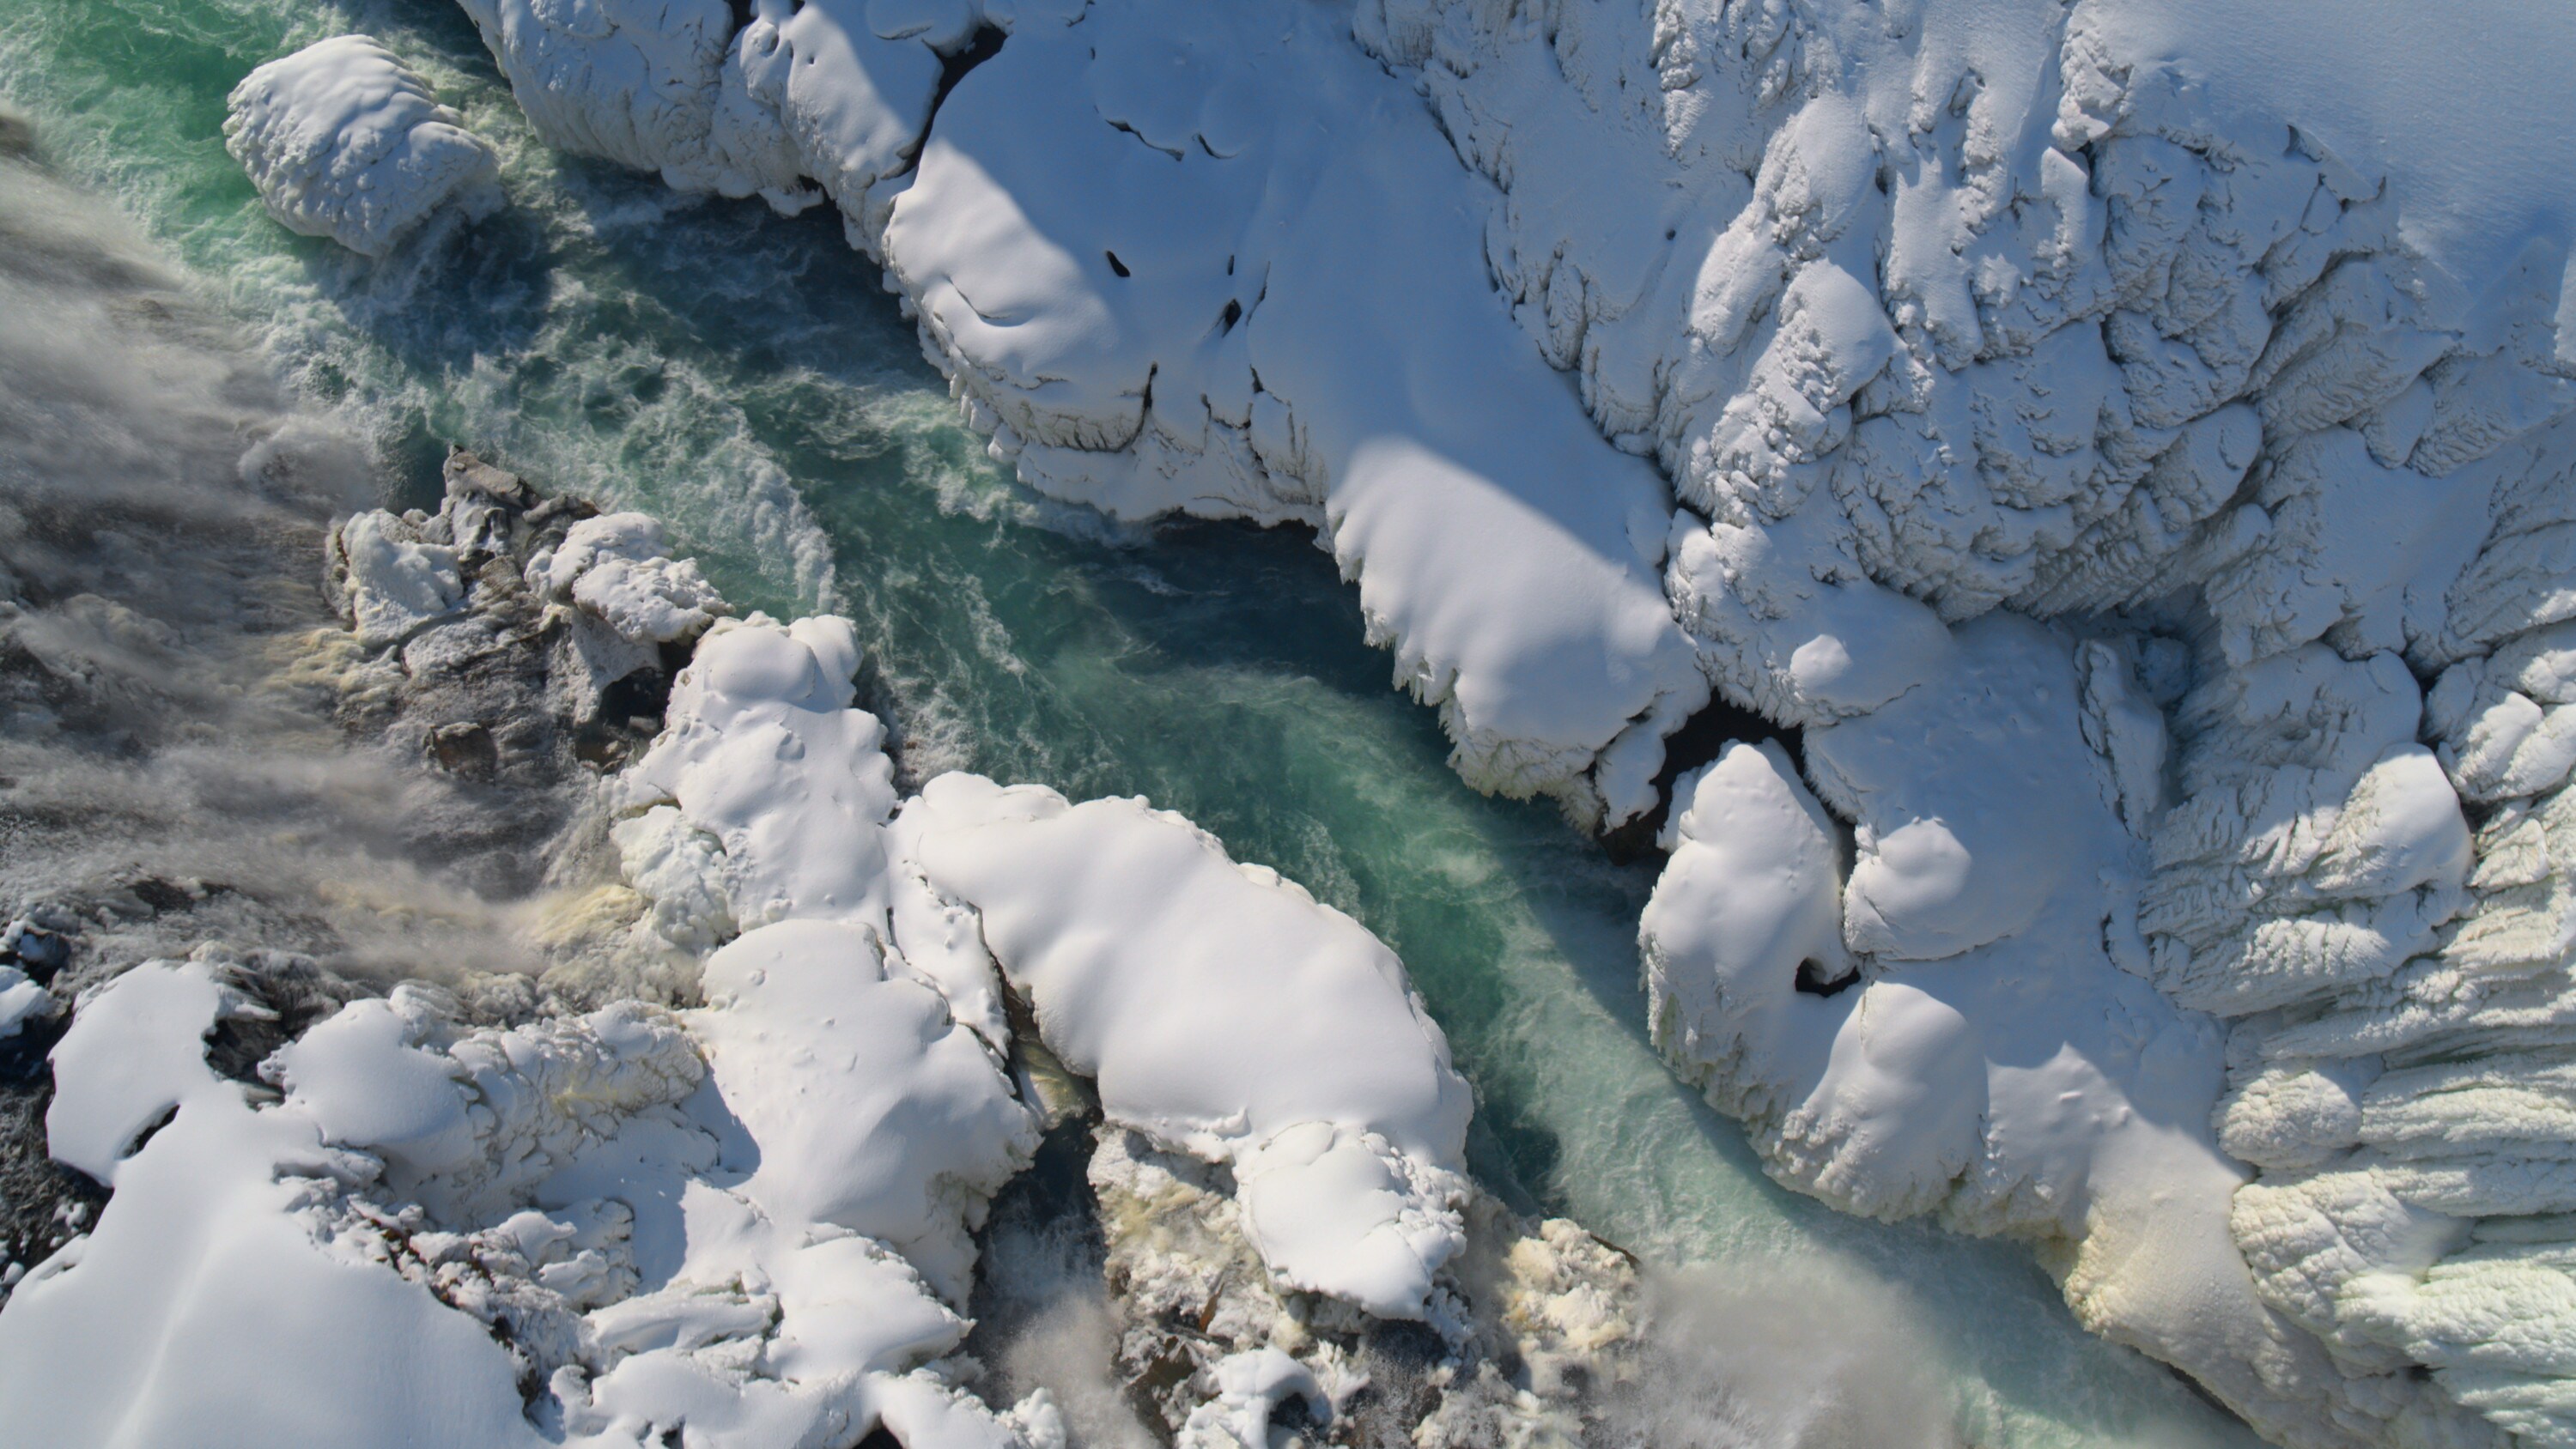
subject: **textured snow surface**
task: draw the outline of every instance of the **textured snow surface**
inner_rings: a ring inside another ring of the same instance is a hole
[[[497,161],[491,146],[464,129],[459,114],[437,103],[427,84],[370,36],[352,35],[331,38],[254,69],[232,93],[224,128],[227,144],[277,221],[299,234],[328,237],[363,256],[382,256],[433,212],[453,202],[477,216],[498,206]]]
[[[1040,786],[999,787],[975,775],[935,778],[905,811],[904,835],[930,886],[979,913],[982,937],[1012,984],[1030,998],[1043,1039],[1069,1069],[1096,1080],[1107,1119],[1232,1170],[1254,1242],[1282,1285],[1326,1293],[1384,1317],[1422,1317],[1438,1269],[1463,1245],[1464,1151],[1472,1095],[1450,1066],[1445,1038],[1412,995],[1396,957],[1361,926],[1266,868],[1233,863],[1210,835],[1137,799],[1072,804]]]
[[[1579,818],[1619,822],[1648,807],[1661,737],[1709,691],[1801,732],[1802,755],[1735,749],[1673,800],[1672,865],[1642,931],[1657,1039],[1791,1183],[1854,1209],[2033,1238],[2084,1320],[2185,1368],[2278,1439],[2303,1444],[2576,1444],[2565,1115],[2576,937],[2576,684],[2576,432],[2575,193],[2576,70],[2576,26],[2530,7],[2291,9],[2166,0],[1865,5],[1853,0],[1361,0],[1350,13],[1280,3],[770,8],[733,38],[711,4],[645,24],[476,13],[541,132],[705,188],[802,205],[814,177],[911,306],[969,416],[1034,487],[1131,517],[1173,511],[1313,523],[1480,786],[1559,794]],[[934,55],[966,56],[981,24],[1009,33],[932,111]],[[626,83],[638,64],[688,75],[664,92]]]
[[[1270,871],[1229,861],[1220,844],[1182,819],[1126,799],[1071,805],[1052,791],[952,773],[933,779],[888,827],[895,800],[878,722],[849,704],[857,655],[845,621],[819,617],[784,626],[756,615],[711,629],[674,691],[666,734],[627,777],[638,822],[620,828],[629,859],[652,858],[658,873],[630,878],[656,905],[720,900],[733,922],[831,922],[849,942],[891,943],[903,974],[998,1051],[1008,1045],[1001,982],[1031,1000],[1042,1041],[1071,1071],[1096,1080],[1107,1117],[1175,1150],[1232,1167],[1264,1259],[1285,1284],[1343,1299],[1382,1317],[1421,1317],[1438,1269],[1460,1246],[1464,1135],[1473,1100],[1391,953],[1362,927]],[[682,828],[713,838],[713,851],[666,846]],[[700,914],[672,934],[675,941],[716,931]],[[755,931],[714,958],[719,962],[769,934]]]

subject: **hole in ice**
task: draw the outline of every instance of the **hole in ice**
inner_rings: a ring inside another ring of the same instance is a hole
[[[1831,975],[1832,968],[1811,958],[1801,962],[1793,982],[1798,993],[1830,998],[1858,983],[1860,974],[1856,967],[1845,969],[1840,976]]]
[[[1121,278],[1128,278],[1131,274],[1129,268],[1118,258],[1114,252],[1105,250],[1104,255],[1109,266],[1115,275]]]
[[[1221,315],[1220,335],[1227,333],[1242,319],[1242,309],[1238,300],[1229,299]]]
[[[1777,740],[1804,775],[1803,732],[1796,727],[1779,727],[1757,713],[1715,699],[1664,740],[1664,760],[1652,783],[1658,803],[1644,814],[1601,835],[1604,848],[1614,863],[1625,864],[1643,859],[1656,850],[1655,842],[1670,812],[1674,788],[1681,775],[1715,760],[1728,742]]]
[[[881,1423],[855,1444],[852,1449],[904,1449],[902,1442]]]

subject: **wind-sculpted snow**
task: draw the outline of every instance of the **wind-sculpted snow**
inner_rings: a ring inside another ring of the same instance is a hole
[[[1685,0],[1611,6],[1362,0],[1348,17],[1263,3],[1192,9],[1144,1],[1075,9],[757,10],[730,50],[686,17],[706,120],[651,155],[583,139],[648,102],[606,77],[531,97],[532,56],[676,42],[522,18],[483,29],[546,134],[708,188],[800,205],[812,177],[909,303],[970,417],[1035,487],[1130,517],[1174,511],[1314,523],[1480,786],[1558,792],[1581,818],[1615,824],[1647,810],[1662,739],[1709,689],[1801,734],[1799,756],[1740,747],[1675,792],[1668,872],[1643,928],[1657,1039],[1791,1183],[1858,1210],[2033,1238],[2085,1321],[2184,1368],[2280,1440],[2305,1445],[2576,1441],[2557,1214],[2575,1210],[2552,1139],[2569,1021],[2576,699],[2558,626],[2576,619],[2576,344],[2567,334],[2576,139],[2531,117],[2576,112],[2576,31],[2521,8],[2314,15],[2174,0],[1918,7]],[[1009,33],[942,98],[929,57],[978,60],[978,25]]]
[[[464,129],[459,114],[437,103],[427,84],[369,36],[337,36],[255,69],[232,93],[225,132],[228,145],[278,222],[303,235],[324,236],[366,256],[382,256],[433,212],[452,203],[471,214],[487,213],[499,204],[496,155],[488,144]]]

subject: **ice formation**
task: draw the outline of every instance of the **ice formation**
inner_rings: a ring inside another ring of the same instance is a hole
[[[1677,788],[1644,946],[1657,1037],[1792,1182],[1851,1208],[2033,1238],[2084,1320],[2186,1369],[2273,1436],[2294,1444],[2576,1443],[2565,1330],[2563,1133],[2576,710],[2563,627],[2576,612],[2568,138],[2570,26],[2519,7],[2320,18],[2183,0],[1971,7],[1660,0],[1651,5],[1361,0],[1349,13],[1283,5],[756,5],[738,33],[711,0],[646,23],[561,24],[525,0],[468,2],[543,133],[701,189],[806,205],[817,182],[911,307],[964,408],[1032,486],[1128,516],[1178,511],[1313,523],[1480,786],[1560,794],[1578,817],[1612,824],[1648,810],[1663,736],[1710,691],[1799,735],[1800,756],[1743,745]]]
[[[645,518],[538,499],[516,477],[457,453],[439,514],[361,513],[332,535],[333,580],[363,662],[344,684],[402,731],[472,698],[513,755],[552,731],[589,741],[600,820],[570,822],[550,848],[606,835],[622,884],[589,892],[582,927],[630,947],[492,1007],[417,981],[282,1012],[311,966],[215,943],[91,979],[53,1050],[47,1150],[110,1192],[94,1223],[22,1277],[0,1311],[0,1421],[47,1443],[271,1442],[769,1446],[855,1442],[880,1428],[906,1446],[1062,1447],[1064,1420],[1044,1391],[995,1413],[960,1354],[985,1211],[1063,1113],[1036,1076],[1086,1078],[1104,1116],[1090,1171],[1132,1332],[1114,1369],[1145,1383],[1182,1443],[1268,1449],[1274,1417],[1437,1419],[1451,1447],[1578,1421],[1582,1373],[1633,1337],[1637,1274],[1570,1223],[1525,1224],[1471,1188],[1462,1169],[1470,1096],[1393,955],[1361,926],[1171,814],[950,774],[899,803],[879,721],[852,705],[859,655],[846,620],[738,617]],[[657,664],[601,679],[609,641],[669,648],[676,668],[650,749],[597,734],[600,696],[649,682]],[[22,921],[7,933],[22,957],[48,954],[49,928]],[[430,728],[416,768],[452,772]],[[678,985],[647,968],[674,954],[693,968]],[[471,639],[409,657],[450,630]]]
[[[271,215],[295,233],[328,238],[365,256],[381,256],[436,211],[453,204],[469,214],[482,215],[499,205],[496,156],[489,144],[465,129],[458,113],[438,104],[428,84],[370,36],[348,35],[325,40],[254,69],[232,93],[224,129],[228,148],[250,177]]]

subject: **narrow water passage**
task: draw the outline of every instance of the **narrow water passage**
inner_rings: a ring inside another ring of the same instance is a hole
[[[981,455],[888,296],[827,215],[780,221],[755,204],[687,206],[652,181],[552,155],[530,137],[460,13],[434,0],[313,10],[288,0],[0,0],[0,98],[33,117],[52,161],[121,205],[264,341],[296,388],[376,439],[396,492],[426,488],[446,439],[488,450],[552,486],[659,513],[734,598],[782,612],[831,607],[854,617],[872,653],[866,700],[891,716],[909,776],[961,767],[1083,796],[1140,793],[1219,834],[1238,858],[1272,865],[1363,921],[1400,953],[1480,1095],[1477,1170],[1524,1205],[1570,1216],[1682,1278],[1673,1292],[1702,1309],[1676,1356],[1705,1358],[1713,1389],[1762,1408],[1753,1431],[1718,1423],[1704,1404],[1672,1404],[1651,1443],[1883,1444],[1818,1406],[1867,1399],[1893,1413],[1947,1399],[1967,1443],[2171,1446],[2249,1441],[2161,1369],[2083,1334],[2023,1249],[1856,1221],[1769,1185],[1736,1132],[1666,1074],[1645,1042],[1633,936],[1654,865],[1618,865],[1544,806],[1481,799],[1457,781],[1433,716],[1389,688],[1387,656],[1364,645],[1356,595],[1303,535],[1192,523],[1135,531],[1029,498]],[[219,141],[225,91],[254,64],[328,33],[366,28],[405,56],[502,151],[511,210],[373,265],[271,224]]]

